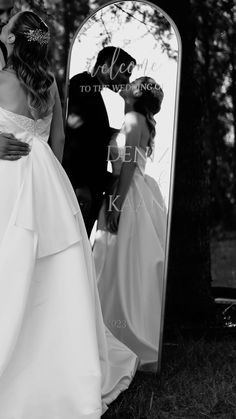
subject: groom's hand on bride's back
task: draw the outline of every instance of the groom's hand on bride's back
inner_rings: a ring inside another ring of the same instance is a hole
[[[28,155],[30,151],[30,148],[28,144],[24,142],[22,142],[18,140],[11,134],[4,133],[0,133],[0,159],[14,161],[19,159],[24,156]]]

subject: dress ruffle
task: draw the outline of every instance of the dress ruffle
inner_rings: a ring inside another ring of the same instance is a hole
[[[76,222],[76,217],[79,211],[79,207],[70,183],[65,175],[64,170],[56,159],[48,145],[40,139],[33,138],[34,143],[32,151],[26,162],[25,172],[18,198],[16,205],[17,206],[14,224],[19,227],[34,231],[38,236],[38,245],[37,258],[44,257],[61,251],[72,245],[81,239],[81,234],[78,228],[78,222]],[[37,173],[42,173],[41,177],[37,176]],[[55,215],[55,208],[57,212]]]

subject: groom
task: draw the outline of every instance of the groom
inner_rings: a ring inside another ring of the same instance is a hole
[[[107,147],[114,131],[110,126],[106,109],[101,93],[102,88],[106,87],[117,93],[121,88],[128,83],[133,69],[136,63],[135,59],[122,49],[111,46],[102,49],[98,54],[95,66],[91,73],[85,72],[76,75],[70,80],[69,89],[68,114],[66,126],[66,136],[63,165],[75,190],[81,209],[84,219],[88,235],[90,234],[102,203],[103,196],[107,183],[109,174],[107,171]]]
[[[28,144],[22,142],[15,139],[12,135],[8,134],[0,133],[0,159],[6,160],[10,160],[12,161],[17,160],[23,156],[28,155],[30,150]],[[0,0],[0,31],[2,27],[7,23],[14,7],[14,0]],[[0,42],[0,71],[5,65],[7,57],[7,53],[5,45]]]

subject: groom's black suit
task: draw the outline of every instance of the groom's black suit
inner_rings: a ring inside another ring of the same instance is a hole
[[[66,138],[63,165],[70,179],[74,189],[88,187],[92,196],[92,207],[89,214],[83,214],[86,227],[89,235],[96,218],[102,202],[102,195],[106,187],[107,171],[107,148],[110,138],[110,130],[108,116],[102,96],[99,90],[100,85],[98,79],[86,72],[84,72],[73,77],[70,81],[69,87],[68,118],[73,114],[78,115],[81,119],[81,125],[77,128],[71,128],[67,122],[66,129]]]

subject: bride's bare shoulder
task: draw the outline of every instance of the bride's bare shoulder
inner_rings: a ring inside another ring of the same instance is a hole
[[[0,89],[3,89],[5,86],[5,82],[7,81],[6,72],[3,70],[1,70],[0,73]]]
[[[22,95],[23,93],[21,85],[19,81],[15,75],[9,72],[3,70],[1,71],[0,72],[0,104],[7,108],[13,103],[14,104],[18,102],[20,100],[22,100]]]
[[[14,72],[7,71],[3,69],[3,70],[0,71],[0,80],[1,86],[3,82],[4,83],[10,84],[18,82],[19,84],[19,82]]]
[[[1,70],[0,73],[0,89],[10,90],[11,89],[15,89],[18,87],[20,87],[20,83],[15,74],[4,70]]]

